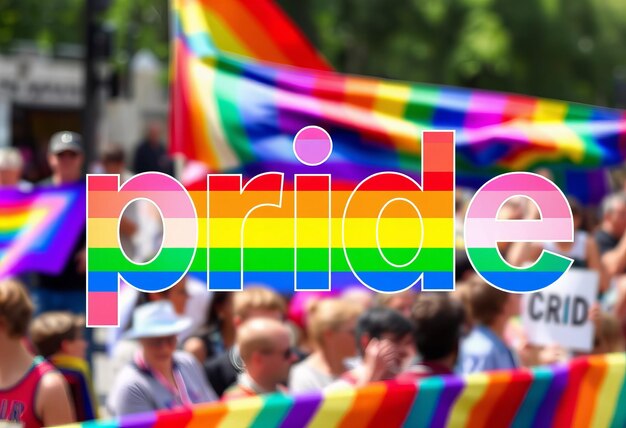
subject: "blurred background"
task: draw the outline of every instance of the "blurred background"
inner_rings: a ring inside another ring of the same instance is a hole
[[[371,0],[279,0],[280,4],[338,71],[402,80],[497,90],[619,108],[626,108],[626,55],[622,46],[626,37],[626,2],[619,0],[526,0],[411,0],[407,1]],[[146,123],[156,121],[166,125],[169,40],[168,2],[164,0],[57,0],[45,2],[30,0],[0,0],[0,146],[17,146],[26,158],[25,178],[35,182],[48,175],[45,153],[48,138],[57,129],[67,129],[82,132],[87,143],[87,159],[92,162],[97,155],[97,147],[113,142],[120,144],[130,153],[144,134]]]

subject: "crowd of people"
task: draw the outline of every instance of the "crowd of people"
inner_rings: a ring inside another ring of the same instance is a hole
[[[358,386],[379,381],[415,382],[425,377],[527,367],[565,361],[580,354],[553,344],[545,347],[532,344],[519,321],[521,296],[497,290],[476,274],[461,251],[457,256],[455,291],[447,293],[408,291],[395,294],[375,294],[361,286],[325,293],[295,293],[292,297],[278,294],[265,284],[247,284],[241,292],[207,292],[206,286],[187,276],[165,292],[144,294],[123,283],[120,295],[120,327],[108,331],[106,347],[114,381],[104,402],[94,395],[91,370],[92,330],[84,328],[85,296],[85,234],[76,241],[72,255],[59,275],[30,274],[0,282],[0,419],[29,427],[46,426],[273,393],[296,394]],[[589,316],[596,329],[592,353],[625,352],[626,305],[626,195],[621,191],[608,195],[598,214],[570,199],[576,230],[573,243],[500,243],[499,251],[510,264],[521,266],[534,262],[544,249],[571,257],[576,266],[598,272],[598,298]],[[135,260],[150,260],[160,244],[158,215],[146,204],[126,210],[120,224],[120,240],[126,254]],[[60,132],[50,140],[49,160],[53,175],[44,185],[57,186],[83,180],[83,148],[79,134]],[[139,170],[158,170],[171,173],[171,164],[164,160],[164,151],[149,141],[158,141],[158,130],[151,127],[133,165]],[[10,149],[0,149],[0,183],[27,191],[35,185],[21,181],[19,154]],[[526,198],[512,199],[500,209],[500,219],[537,219],[540,215],[534,203]],[[130,177],[122,148],[108,145],[101,153],[101,171]],[[467,199],[458,191],[457,215],[463,219]]]

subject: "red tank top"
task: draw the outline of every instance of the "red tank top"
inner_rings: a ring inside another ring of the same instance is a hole
[[[27,428],[38,428],[44,425],[36,414],[35,405],[35,398],[39,382],[44,375],[49,372],[54,370],[53,366],[40,357],[36,357],[31,367],[18,383],[7,389],[0,389],[0,421],[7,421],[19,424]]]

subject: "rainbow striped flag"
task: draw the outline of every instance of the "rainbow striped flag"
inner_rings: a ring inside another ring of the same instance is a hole
[[[51,274],[59,273],[63,268],[85,224],[86,219],[85,184],[58,188],[40,188],[27,193],[12,189],[0,189],[0,278],[33,271]]]
[[[332,173],[334,177],[355,181],[382,170],[400,171],[416,177],[420,169],[420,135],[423,130],[456,130],[456,152],[457,184],[477,187],[499,173],[520,170],[531,171],[541,167],[557,169],[556,178],[562,177],[558,170],[580,172],[621,163],[626,157],[626,112],[552,100],[478,90],[408,83],[340,74],[289,60],[277,61],[275,57],[257,50],[234,49],[237,54],[225,51],[233,45],[226,42],[238,36],[235,17],[223,12],[217,25],[216,10],[228,3],[230,8],[241,8],[252,2],[203,2],[190,0],[174,2],[176,33],[173,41],[174,53],[171,120],[171,151],[205,163],[215,172],[235,171],[253,174],[269,171],[279,171],[287,173]],[[295,134],[306,125],[318,125],[327,130],[333,138],[334,151],[326,163],[313,169],[299,163],[292,153],[292,141]],[[565,191],[574,191],[582,199],[600,195],[601,191],[581,193],[573,183],[586,183],[584,180],[566,178],[557,181]],[[281,40],[265,38],[266,42],[282,47]],[[221,37],[223,43],[216,45],[214,40]],[[221,31],[228,26],[230,32]]]
[[[505,371],[472,374],[463,377],[451,376],[425,378],[416,384],[376,383],[357,389],[348,389],[296,395],[266,395],[220,403],[195,406],[191,408],[125,416],[111,421],[99,421],[77,425],[87,428],[105,427],[109,428],[154,427],[166,426],[220,428],[230,427],[301,428],[365,427],[408,428],[470,427],[474,428],[505,427],[523,428],[536,426],[547,427],[622,427],[626,425],[626,357],[623,353],[578,358],[565,365],[535,368],[531,370]]]

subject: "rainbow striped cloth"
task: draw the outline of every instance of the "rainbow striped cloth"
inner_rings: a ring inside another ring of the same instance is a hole
[[[50,274],[59,273],[63,268],[81,232],[85,226],[86,217],[85,184],[54,188],[40,188],[30,192],[22,192],[15,189],[0,189],[0,278],[17,275],[25,272],[34,271]]]
[[[189,409],[132,415],[111,421],[99,421],[73,426],[119,428],[144,427],[261,427],[266,428],[317,427],[321,428],[396,427],[465,427],[480,428],[509,426],[519,428],[538,426],[545,427],[622,427],[626,425],[626,355],[622,353],[578,358],[565,365],[535,368],[531,370],[505,371],[473,374],[463,377],[451,376],[426,378],[415,384],[376,383],[357,389],[349,389],[292,396],[286,395],[268,395],[215,404],[199,405]]]
[[[261,47],[310,52],[310,46],[301,40],[297,43],[262,36],[271,28],[270,21],[261,28],[261,15],[249,26],[241,24],[234,14],[218,13],[221,8],[241,8],[253,2],[231,1],[227,2],[187,0],[174,2],[175,24],[171,122],[171,151],[206,163],[214,171],[243,172],[249,174],[271,171],[294,173],[332,173],[334,177],[357,181],[371,174],[385,170],[400,171],[416,177],[420,167],[420,135],[423,130],[456,130],[457,185],[480,186],[489,178],[504,172],[520,170],[531,171],[540,167],[585,171],[581,179],[562,178],[558,183],[565,192],[572,191],[581,199],[598,199],[606,189],[579,192],[580,184],[586,184],[588,170],[621,163],[626,157],[626,112],[525,96],[449,87],[407,83],[348,75],[323,70],[324,63],[312,68],[310,59],[299,63],[297,57],[281,58],[261,52]],[[334,151],[324,165],[312,168],[299,164],[292,152],[292,138],[305,125],[317,125],[326,129],[334,139]],[[258,49],[232,48],[238,54],[254,56],[249,58],[227,52],[234,45],[228,41],[245,39],[238,32],[252,32],[255,27]],[[255,18],[251,10],[246,19]]]

